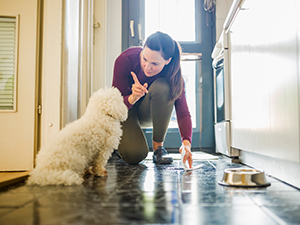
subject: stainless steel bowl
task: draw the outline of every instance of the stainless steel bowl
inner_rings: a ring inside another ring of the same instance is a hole
[[[254,169],[248,168],[231,168],[229,169],[225,169],[224,172],[223,176],[223,180],[219,182],[219,184],[224,186],[241,187],[265,187],[271,185],[269,184],[271,183],[267,182],[265,174],[263,170]]]

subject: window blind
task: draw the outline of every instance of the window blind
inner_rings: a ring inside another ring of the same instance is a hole
[[[16,71],[15,70],[16,46],[16,17],[0,17],[0,111],[5,110],[14,110],[14,112],[16,108],[15,93],[16,93],[15,88]]]

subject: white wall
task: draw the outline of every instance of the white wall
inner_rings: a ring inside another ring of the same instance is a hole
[[[122,0],[95,0],[95,8],[94,13],[95,23],[99,22],[100,26],[99,28],[95,28],[94,33],[94,70],[92,82],[93,91],[97,91],[98,89],[106,86],[109,87],[112,85],[113,70],[114,62],[117,57],[121,52],[122,36]]]
[[[106,83],[105,81],[106,86],[111,86],[112,84],[113,71],[114,63],[115,60],[121,52],[122,50],[122,0],[108,0],[107,3],[107,20],[106,27],[107,25],[106,34],[106,68],[105,72],[106,79]]]

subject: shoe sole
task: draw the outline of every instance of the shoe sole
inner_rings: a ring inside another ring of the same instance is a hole
[[[153,159],[153,162],[156,164],[171,164],[173,162],[173,158],[171,161],[165,162],[158,162],[158,161]]]

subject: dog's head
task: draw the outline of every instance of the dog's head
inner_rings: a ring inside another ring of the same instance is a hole
[[[112,88],[107,88],[101,89],[94,93],[90,99],[86,110],[86,113],[92,114],[103,113],[106,115],[110,116],[115,119],[120,121],[124,121],[127,119],[128,113],[128,109],[126,105],[124,104],[123,99],[120,92],[117,88],[111,87]]]

